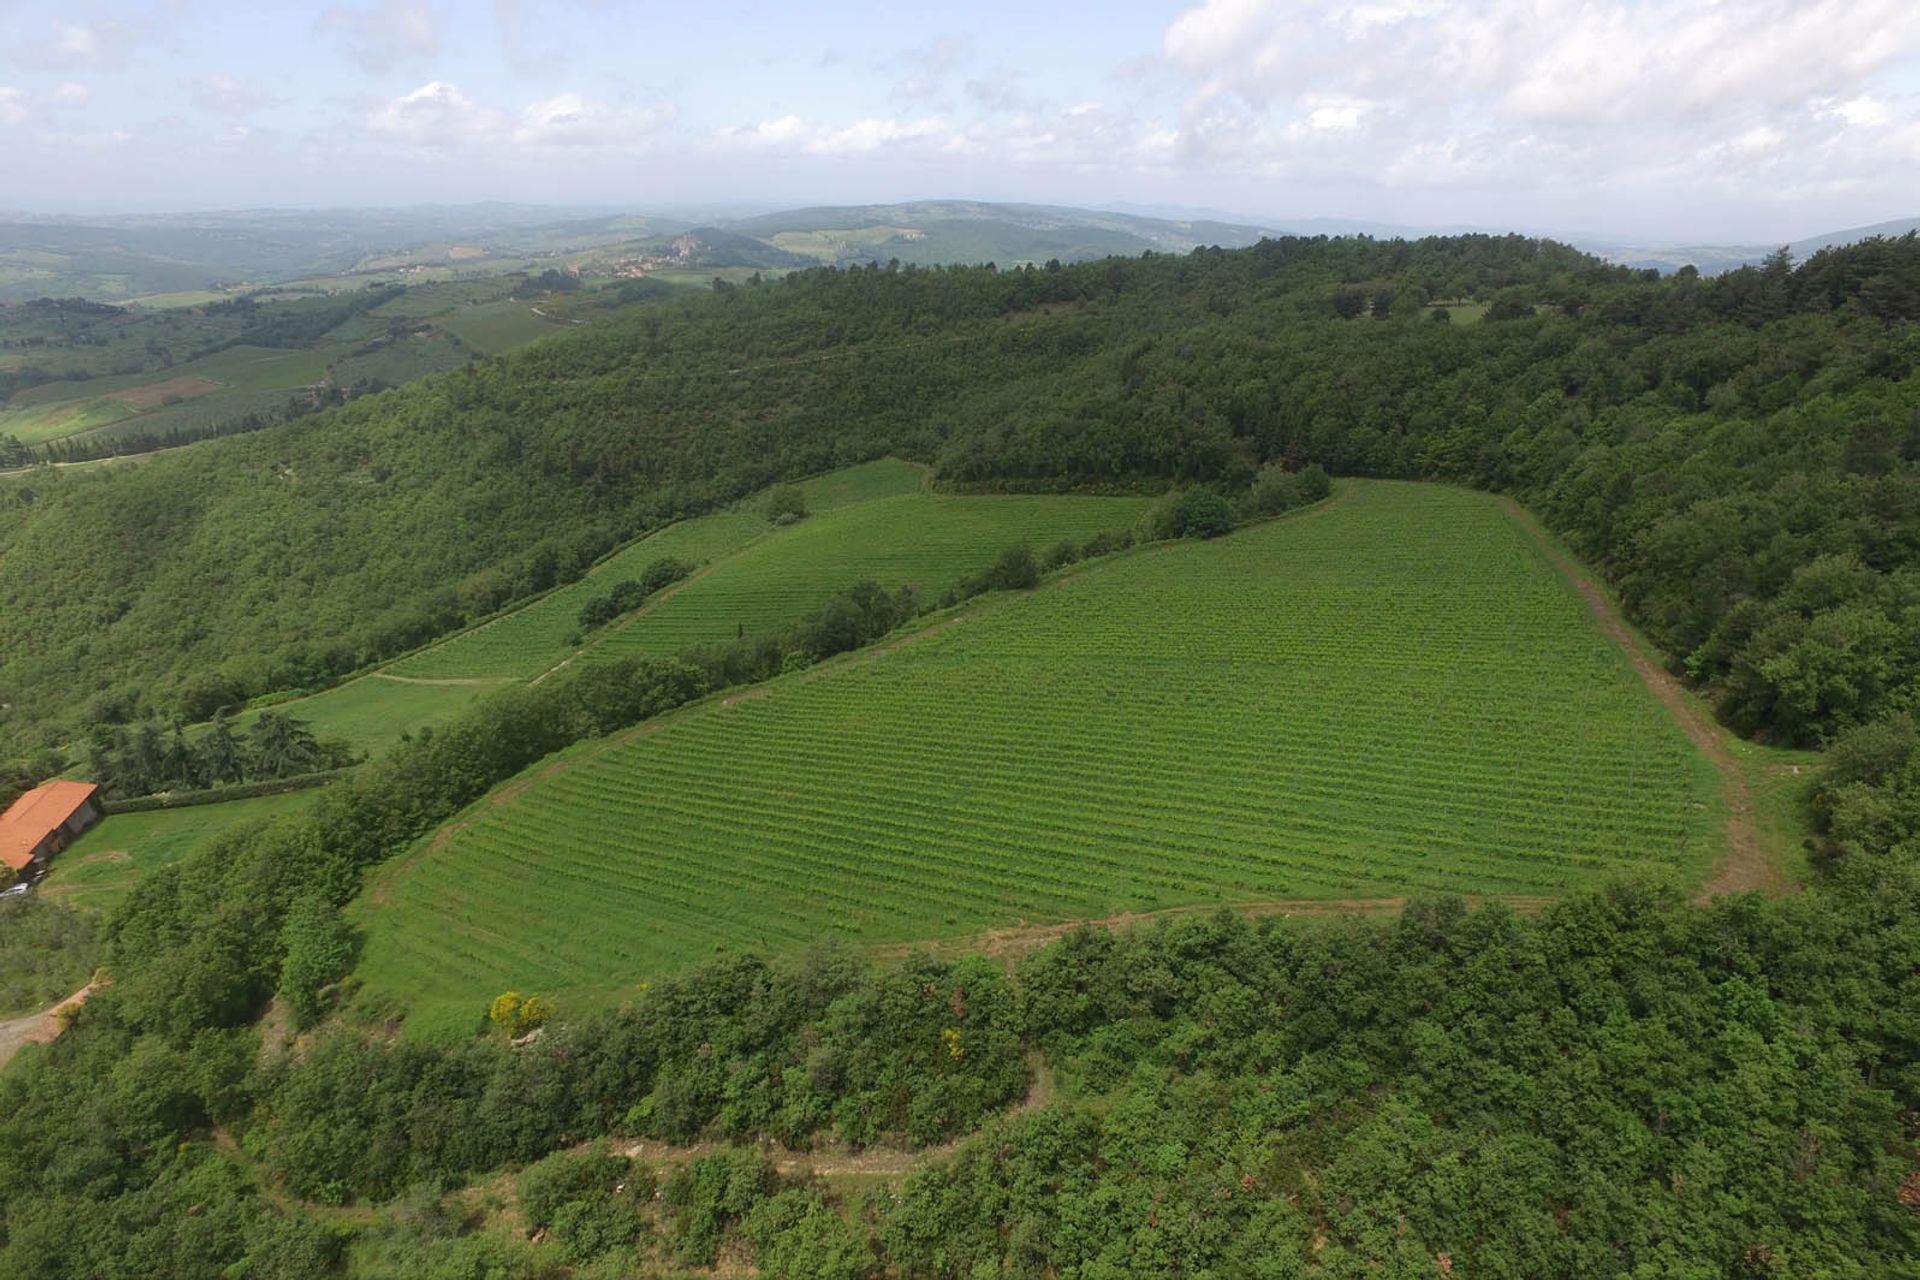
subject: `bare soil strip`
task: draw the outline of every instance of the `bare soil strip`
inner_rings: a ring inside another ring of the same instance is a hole
[[[781,1175],[815,1175],[823,1177],[904,1177],[923,1165],[952,1154],[975,1134],[965,1134],[941,1145],[909,1151],[893,1149],[855,1149],[839,1143],[824,1143],[814,1151],[796,1152],[770,1143],[761,1148]],[[681,1164],[724,1150],[723,1143],[676,1144],[644,1140],[626,1144],[618,1149],[629,1158],[655,1164]],[[1033,1081],[1025,1098],[1002,1115],[1015,1116],[1043,1108],[1054,1096],[1053,1075],[1037,1051],[1027,1055]]]
[[[1694,900],[1701,903],[1719,895],[1752,890],[1783,891],[1790,887],[1769,855],[1764,839],[1754,819],[1754,805],[1744,775],[1726,745],[1726,734],[1686,693],[1678,681],[1647,652],[1606,592],[1555,544],[1534,519],[1509,497],[1498,500],[1510,519],[1577,592],[1598,626],[1625,654],[1642,682],[1667,708],[1683,731],[1720,774],[1722,802],[1727,814],[1726,849]]]
[[[64,1028],[58,1015],[62,1010],[81,1004],[101,984],[91,982],[84,987],[45,1011],[7,1022],[0,1022],[0,1069],[4,1067],[23,1046],[29,1043],[47,1043],[58,1037]]]

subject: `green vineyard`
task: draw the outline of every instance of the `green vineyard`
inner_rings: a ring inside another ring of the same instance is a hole
[[[409,679],[531,679],[575,654],[574,641],[585,640],[579,656],[588,663],[635,654],[669,655],[692,645],[763,634],[803,616],[865,578],[892,589],[908,583],[933,596],[986,565],[1009,544],[1026,539],[1041,551],[1053,541],[1127,529],[1148,507],[1145,499],[1080,497],[947,497],[925,493],[923,468],[887,459],[820,477],[802,485],[810,517],[788,526],[774,526],[764,515],[759,495],[729,511],[677,523],[608,557],[582,580],[388,668],[388,674]],[[631,617],[582,639],[578,619],[582,605],[623,578],[638,577],[650,563],[669,556],[705,568]]]
[[[474,810],[395,869],[358,908],[368,933],[361,975],[433,1020],[463,1022],[506,987],[594,1000],[721,949],[789,950],[826,935],[877,943],[963,935],[983,928],[1205,902],[1378,896],[1415,890],[1554,895],[1635,868],[1701,873],[1719,829],[1712,772],[1590,619],[1573,591],[1491,499],[1464,490],[1355,482],[1330,504],[1214,542],[1160,545],[1072,571],[1029,595],[994,597],[905,642],[711,701],[625,738],[579,747]]]

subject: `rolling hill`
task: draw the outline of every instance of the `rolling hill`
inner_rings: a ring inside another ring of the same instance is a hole
[[[1418,891],[1555,896],[1637,867],[1700,874],[1719,844],[1709,770],[1557,574],[1490,499],[1450,490],[1366,483],[1319,508],[1210,543],[1162,546],[1082,568],[1034,593],[951,615],[882,649],[722,699],[545,763],[476,806],[377,882],[359,916],[370,932],[361,975],[435,1024],[472,1018],[498,990],[532,990],[574,1001],[608,997],[727,948],[773,955],[827,935],[880,944],[1205,902],[1388,896]]]

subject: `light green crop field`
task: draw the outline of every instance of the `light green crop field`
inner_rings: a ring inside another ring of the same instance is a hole
[[[926,599],[934,599],[966,575],[986,568],[1005,548],[1023,540],[1039,553],[1060,539],[1082,540],[1098,532],[1126,530],[1152,505],[1148,499],[1071,496],[945,496],[917,493],[864,504],[801,522],[714,566],[710,572],[609,632],[580,656],[587,664],[638,654],[666,656],[694,645],[765,634],[816,609],[864,579],[890,590],[910,584]]]
[[[368,934],[361,975],[409,1004],[425,1032],[466,1026],[500,990],[537,991],[586,1005],[724,949],[787,950],[829,935],[878,944],[967,935],[988,928],[1193,904],[1370,897],[1424,890],[1551,896],[1633,868],[1701,875],[1722,839],[1714,773],[1534,545],[1488,496],[1442,487],[1352,482],[1330,503],[1208,543],[1163,544],[1073,569],[1031,593],[987,597],[912,639],[705,702],[638,731],[574,748],[471,810],[394,866],[355,909]]]
[[[622,579],[638,577],[655,560],[674,557],[697,567],[734,554],[763,538],[786,537],[810,522],[783,529],[771,525],[762,513],[765,497],[757,494],[734,509],[675,523],[603,560],[579,582],[556,590],[520,610],[496,618],[387,668],[392,675],[410,678],[530,678],[568,658],[581,607]],[[813,520],[827,520],[849,506],[923,490],[927,480],[924,467],[894,459],[884,459],[816,477],[800,484]]]
[[[38,892],[73,905],[103,911],[115,906],[141,876],[175,861],[217,836],[244,823],[294,812],[312,801],[315,791],[306,791],[198,806],[108,816],[58,856]]]
[[[470,346],[486,354],[498,353],[544,337],[556,335],[565,331],[567,325],[535,314],[529,301],[502,300],[464,307],[440,318],[438,323]]]

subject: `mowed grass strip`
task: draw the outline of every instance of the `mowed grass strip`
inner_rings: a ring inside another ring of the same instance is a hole
[[[455,714],[477,698],[498,687],[498,683],[419,684],[389,680],[373,675],[310,696],[272,705],[268,710],[306,722],[317,739],[344,741],[358,753],[377,757],[396,745],[402,736]],[[236,728],[251,731],[259,713],[250,710],[233,717]]]
[[[427,844],[358,913],[369,930],[361,974],[435,1023],[457,1024],[509,987],[588,1003],[724,949],[780,950],[831,935],[873,944],[962,935],[1000,926],[1218,901],[1362,897],[1424,890],[1546,895],[1640,868],[1702,874],[1719,833],[1713,772],[1588,617],[1579,599],[1489,498],[1462,490],[1357,482],[1327,505],[1211,543],[1162,545],[1082,568],[1030,595],[983,600],[968,616],[905,645],[773,681],[762,696],[711,701],[639,734],[579,749],[501,803],[479,803],[448,838]]]

